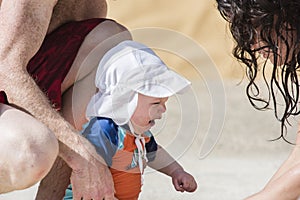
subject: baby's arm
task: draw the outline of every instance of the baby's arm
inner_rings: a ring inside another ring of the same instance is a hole
[[[148,163],[148,165],[152,168],[156,169],[156,170],[169,176],[172,177],[172,181],[175,188],[178,191],[184,192],[185,191],[189,192],[193,192],[197,189],[197,184],[193,176],[186,172],[181,165],[177,162],[175,160],[164,148],[158,145],[158,147],[155,158],[154,160]]]

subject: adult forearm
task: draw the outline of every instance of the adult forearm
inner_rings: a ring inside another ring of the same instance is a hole
[[[246,200],[258,200],[262,199],[283,200],[297,200],[300,196],[300,164],[298,164],[288,170],[280,176],[278,178],[274,179],[267,184],[263,190],[247,198]]]
[[[55,134],[60,143],[60,155],[70,162],[76,153],[74,149],[80,154],[85,151],[79,145],[82,139],[75,133],[73,128],[52,108],[44,94],[40,90],[33,80],[26,71],[26,66],[29,60],[36,52],[39,48],[46,34],[51,17],[53,8],[57,0],[2,0],[1,4],[0,17],[0,90],[4,90],[8,96],[9,102],[17,106],[26,110],[50,128]],[[91,144],[89,147],[92,150]],[[65,146],[61,147],[63,143]]]
[[[292,168],[296,166],[300,166],[300,137],[298,132],[297,142],[296,140],[296,146],[295,144],[294,148],[286,161],[284,162],[273,176],[269,182],[270,182],[274,181],[280,177],[285,173],[292,169]]]
[[[90,161],[98,156],[93,146],[88,143],[89,142],[78,134],[76,134],[76,130],[57,112],[52,108],[49,102],[45,96],[37,86],[30,76],[25,72],[17,70],[7,75],[6,80],[10,80],[8,82],[14,84],[5,84],[5,91],[7,94],[10,103],[14,104],[20,107],[25,109],[31,114],[50,128],[54,133],[59,141],[60,145],[60,155],[70,166],[75,164],[74,158],[80,155],[88,161]]]

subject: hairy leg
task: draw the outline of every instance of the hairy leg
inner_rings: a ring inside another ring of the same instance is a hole
[[[28,114],[4,104],[0,104],[0,133],[1,137],[0,144],[0,193],[3,193],[15,190],[25,189],[35,184],[43,178],[50,170],[58,154],[58,143],[53,133],[44,125]]]
[[[65,194],[65,190],[70,183],[71,170],[68,166],[62,159],[58,158],[52,168],[50,172],[42,181],[39,187],[38,193],[36,199],[39,200],[43,200],[62,199]],[[62,109],[64,117],[75,126],[74,122],[83,121],[84,116],[73,120],[73,113],[68,113],[72,111],[71,106],[66,102],[73,102],[72,97],[73,87],[63,94],[63,101],[66,106]],[[92,90],[83,90],[85,92],[83,96],[77,98],[76,105],[81,105],[80,110],[81,111],[83,116],[84,114],[83,110],[84,106],[83,105],[87,104],[89,96],[90,96],[94,93],[95,89],[93,90],[94,87],[88,87]],[[84,84],[78,84],[79,87],[88,83],[92,83],[93,81],[90,76],[87,76],[91,78],[85,78],[82,82]],[[91,92],[88,94],[85,93],[89,91]]]
[[[61,199],[64,197],[65,193],[65,189],[59,189],[62,188],[66,188],[70,184],[70,180],[71,170],[65,162],[59,157],[58,156],[51,170],[47,175],[41,182],[39,186],[38,192],[36,198],[36,200],[46,200]]]
[[[65,118],[67,120],[74,125],[76,129],[81,130],[83,124],[87,121],[85,113],[87,105],[92,97],[96,92],[95,81],[95,76],[97,69],[99,63],[104,54],[113,47],[125,40],[132,40],[131,35],[127,29],[121,25],[113,21],[108,20],[102,23],[98,26],[88,35],[86,39],[84,48],[79,49],[83,51],[80,52],[76,58],[71,70],[68,74],[62,86],[62,89],[66,88],[63,97],[63,106],[62,111]],[[72,80],[70,84],[69,80]]]
[[[131,35],[126,28],[112,21],[105,21],[97,26],[93,31],[88,34],[78,53],[69,73],[67,75],[62,85],[63,96],[62,111],[64,118],[79,130],[81,129],[83,124],[87,121],[85,117],[85,113],[86,107],[92,95],[96,92],[96,88],[94,82],[96,70],[99,62],[104,54],[115,45],[122,41],[131,39]],[[43,180],[40,185],[37,197],[38,200],[51,199],[60,199],[62,198],[66,188],[70,181],[70,172],[67,165],[61,160],[57,160],[51,171]]]

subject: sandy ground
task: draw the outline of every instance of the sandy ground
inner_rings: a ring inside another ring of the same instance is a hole
[[[145,184],[142,189],[141,200],[157,199],[178,200],[182,199],[197,200],[201,199],[210,200],[236,200],[241,199],[261,189],[267,182],[285,159],[291,150],[291,146],[282,141],[268,142],[279,135],[279,125],[271,111],[260,112],[251,107],[245,95],[245,80],[239,85],[242,70],[237,65],[230,54],[232,46],[225,24],[216,10],[214,1],[210,0],[187,0],[183,2],[174,0],[155,1],[151,0],[109,0],[109,16],[127,26],[132,32],[135,40],[142,42],[154,48],[161,57],[175,70],[192,80],[192,90],[184,97],[172,98],[168,104],[168,112],[154,130],[158,142],[168,150],[184,167],[187,171],[194,175],[198,183],[198,189],[194,194],[179,193],[174,190],[170,178],[148,169],[145,174]],[[0,200],[33,200],[37,186],[29,189],[0,196]],[[289,130],[289,136],[292,141],[296,130],[296,126]],[[209,149],[216,143],[212,151]]]
[[[207,92],[200,82],[193,82],[194,86],[197,84],[202,92],[200,96],[203,96],[196,114],[200,116],[196,123],[198,127],[194,126],[193,119],[188,119],[191,124],[186,125],[184,120],[180,118],[187,103],[193,104],[191,100],[183,100],[179,101],[175,98],[171,99],[168,105],[168,110],[165,116],[153,131],[159,143],[167,149],[184,167],[189,172],[194,175],[198,183],[198,190],[194,193],[179,193],[174,190],[170,178],[166,176],[148,169],[145,174],[145,181],[140,198],[141,200],[158,199],[163,199],[173,200],[182,199],[197,200],[201,199],[210,200],[222,199],[223,200],[234,200],[242,199],[248,195],[260,190],[267,182],[289,153],[291,146],[281,141],[269,142],[268,139],[274,139],[279,133],[279,125],[275,120],[272,112],[260,112],[253,109],[247,101],[244,95],[244,84],[237,86],[238,81],[224,81],[225,95],[225,106],[226,110],[218,141],[213,150],[204,159],[200,154],[203,150],[202,144],[205,139],[205,135],[210,127],[217,124],[209,124],[212,119],[210,109],[215,106],[210,106],[211,100],[205,97]],[[27,190],[4,195],[0,195],[0,200],[32,200],[36,191],[36,186]],[[295,127],[289,131],[291,139],[295,131]],[[213,132],[210,132],[211,139],[215,138]],[[182,104],[182,108],[178,109],[178,104]]]

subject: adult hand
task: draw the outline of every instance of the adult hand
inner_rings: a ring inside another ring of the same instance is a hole
[[[73,196],[74,200],[88,199],[99,200],[111,200],[115,199],[114,196],[114,186],[111,174],[108,167],[98,161],[94,163],[88,163],[84,161],[80,164],[81,168],[73,170],[71,176],[71,182],[73,190]]]
[[[88,140],[78,135],[77,142],[72,147],[68,147],[65,145],[61,145],[61,150],[66,150],[63,152],[68,152],[68,154],[64,154],[64,159],[71,168],[72,170],[71,177],[71,181],[73,193],[73,199],[76,200],[92,200],[114,200],[114,185],[113,181],[112,176],[109,169],[100,155],[98,155],[95,149]]]

